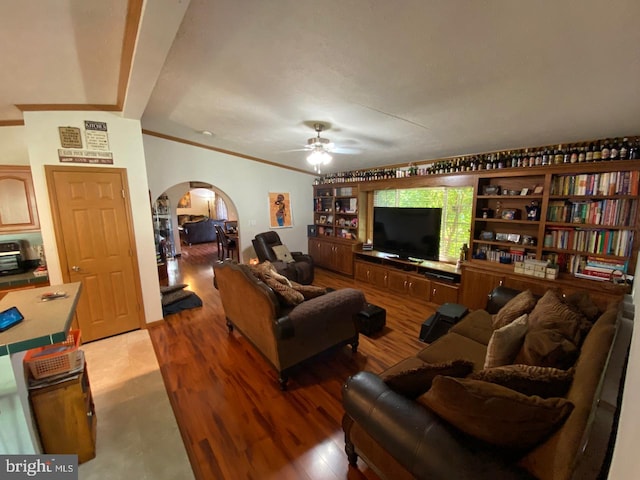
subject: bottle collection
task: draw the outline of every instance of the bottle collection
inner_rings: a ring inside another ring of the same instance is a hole
[[[417,166],[411,163],[405,168],[381,168],[328,174],[316,179],[315,184],[342,183],[377,180],[415,176],[510,168],[517,168],[604,161],[635,160],[640,159],[640,137],[621,137],[580,143],[505,151],[496,152],[485,154],[463,156],[440,160]]]

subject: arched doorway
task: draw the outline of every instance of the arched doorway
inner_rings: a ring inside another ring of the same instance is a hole
[[[174,185],[164,191],[156,200],[156,205],[161,204],[160,209],[154,207],[154,227],[156,235],[156,245],[160,251],[160,244],[163,240],[167,257],[180,256],[184,246],[188,245],[184,238],[180,238],[180,228],[185,222],[196,221],[207,218],[212,219],[222,224],[226,223],[230,225],[234,222],[237,227],[238,217],[235,205],[225,193],[210,184],[199,181],[190,181]],[[216,248],[215,240],[210,247]],[[165,214],[157,214],[161,210]]]

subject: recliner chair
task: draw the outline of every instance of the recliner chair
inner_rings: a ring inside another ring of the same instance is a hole
[[[260,262],[268,261],[272,263],[278,272],[286,277],[290,280],[303,284],[312,284],[314,277],[314,264],[313,259],[310,255],[299,252],[290,252],[293,262],[287,262],[280,259],[272,247],[283,245],[277,232],[273,231],[268,231],[256,235],[252,242],[256,253]]]

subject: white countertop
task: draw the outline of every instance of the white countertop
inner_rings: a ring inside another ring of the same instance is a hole
[[[48,286],[32,289],[10,291],[0,302],[0,312],[16,305],[24,317],[23,321],[0,334],[0,356],[11,354],[38,347],[60,342],[66,339],[73,317],[81,289],[81,282]],[[67,297],[42,302],[41,295],[47,292],[65,292]]]

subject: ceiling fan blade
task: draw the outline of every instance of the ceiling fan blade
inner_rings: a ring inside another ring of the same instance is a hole
[[[359,149],[355,148],[343,147],[335,147],[329,151],[333,152],[331,153],[344,154],[350,155],[353,154],[358,154],[363,152]]]

